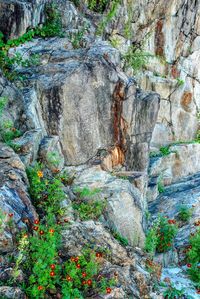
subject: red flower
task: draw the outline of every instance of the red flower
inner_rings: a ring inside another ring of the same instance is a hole
[[[33,229],[33,230],[37,231],[39,227],[38,226],[34,226]]]
[[[66,223],[70,221],[68,219],[64,219],[65,224]]]
[[[67,281],[71,281],[72,279],[68,274],[66,278]]]
[[[170,247],[171,245],[171,243],[168,243],[167,246]]]
[[[189,262],[187,265],[188,268],[191,268],[192,266]]]
[[[86,277],[87,276],[86,272],[83,272],[82,275],[82,277]]]
[[[77,268],[81,268],[81,265],[79,264],[76,265]]]
[[[98,258],[99,258],[103,256],[102,253],[98,252],[96,254],[97,259]]]
[[[34,224],[39,224],[39,220],[37,218],[34,222]]]
[[[69,259],[73,262],[75,262],[75,258],[73,257],[72,257]]]
[[[50,274],[51,277],[54,277],[55,276],[55,272],[53,271],[51,271]]]
[[[177,222],[175,220],[171,219],[169,219],[168,222],[170,224],[175,224]]]
[[[9,213],[8,216],[12,218],[14,215],[13,213]]]
[[[87,281],[83,281],[82,284],[85,285],[87,284]]]
[[[38,286],[38,290],[42,290],[43,288],[43,286]]]
[[[75,257],[74,261],[77,262],[78,262],[79,258],[80,257]]]
[[[40,230],[39,234],[42,235],[44,234],[44,231],[42,230]]]
[[[200,294],[200,289],[197,289],[196,292],[198,294]]]
[[[92,285],[92,280],[90,279],[86,281],[88,282],[87,283],[89,286]]]
[[[55,264],[51,264],[50,267],[53,271],[55,268]]]
[[[50,229],[49,232],[51,234],[52,234],[56,231],[54,229]]]
[[[111,293],[112,289],[109,287],[106,288],[106,293],[109,294]]]

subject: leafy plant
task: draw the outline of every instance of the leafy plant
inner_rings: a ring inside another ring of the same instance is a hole
[[[136,73],[146,66],[146,65],[148,62],[150,57],[152,57],[153,56],[149,53],[143,51],[135,46],[130,46],[127,52],[123,57],[125,62],[125,67],[126,69],[130,67],[133,69],[134,73]]]
[[[101,252],[95,252],[90,249],[85,249],[80,256],[75,257],[71,257],[65,264],[65,273],[67,282],[62,288],[62,292],[65,298],[86,298],[88,292],[91,288],[96,290],[96,293],[107,294],[111,293],[112,290],[111,287],[116,284],[114,279],[109,279],[103,276],[100,271],[100,266],[103,255]]]
[[[170,148],[169,146],[164,146],[160,148],[160,153],[161,151],[162,156],[166,156],[170,154],[171,153]]]
[[[177,85],[180,86],[184,85],[185,82],[183,82],[185,81],[180,78],[175,79],[177,80]]]
[[[59,263],[58,248],[59,250],[61,238],[59,226],[55,222],[55,218],[52,214],[48,214],[47,221],[43,224],[36,220],[33,229],[33,235],[29,237],[29,244],[27,252],[25,267],[26,272],[29,273],[28,278],[26,290],[27,295],[31,298],[44,298],[46,293],[47,293],[51,290],[56,290],[60,283],[61,266]]]
[[[96,34],[98,35],[102,35],[106,27],[112,20],[115,16],[116,16],[118,7],[120,2],[120,0],[112,0],[110,4],[110,8],[106,15],[106,16],[103,17],[103,19],[98,26],[97,31],[96,29]]]
[[[63,190],[62,179],[58,176],[53,176],[49,174],[44,172],[44,165],[40,163],[35,163],[35,165],[27,169],[27,173],[29,180],[30,185],[29,190],[30,194],[33,199],[34,202],[39,209],[44,210],[49,213],[51,212],[56,214],[59,213],[60,209],[60,204],[65,198],[65,194]]]
[[[82,28],[76,31],[72,32],[70,36],[68,36],[71,42],[74,49],[77,49],[85,46],[84,43],[83,39],[84,35],[88,29],[88,25],[86,23]]]
[[[162,177],[159,177],[158,182],[158,191],[159,193],[163,193],[165,190],[164,185],[162,179]]]
[[[187,262],[188,272],[192,280],[194,281],[198,288],[200,288],[200,229],[198,229],[194,235],[191,235],[190,240],[190,244],[189,248],[190,248],[187,252]]]
[[[192,215],[192,209],[191,209],[184,205],[182,205],[179,210],[178,217],[179,220],[186,222],[188,222]]]
[[[92,219],[97,220],[102,214],[106,206],[106,204],[105,200],[89,200],[88,202],[84,202],[74,203],[73,205],[73,209],[77,211],[80,218],[83,221]]]
[[[128,246],[129,244],[129,242],[127,238],[123,237],[120,233],[115,230],[113,230],[112,233],[113,237],[117,240],[118,240],[121,245],[124,246]]]
[[[145,244],[145,250],[151,254],[154,254],[156,250],[158,253],[164,252],[170,250],[173,244],[173,241],[175,237],[177,232],[176,221],[172,219],[168,219],[162,216],[159,216],[159,217],[148,232],[147,232]]]
[[[101,199],[95,199],[94,196],[96,196],[101,190],[96,188],[92,189],[90,189],[86,186],[87,187],[80,188],[76,188],[75,191],[78,197],[78,199],[73,204],[73,209],[77,211],[79,216],[82,221],[86,220],[93,219],[97,220],[102,214],[106,206],[106,201]]]
[[[89,9],[94,11],[96,12],[103,13],[106,7],[109,2],[109,0],[88,0],[86,1]]]
[[[174,287],[175,286],[170,285],[167,289],[168,290],[165,290],[163,294],[165,299],[181,299],[184,294],[184,290],[179,290]]]

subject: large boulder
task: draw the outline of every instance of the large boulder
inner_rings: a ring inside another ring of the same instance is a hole
[[[104,216],[105,220],[105,224],[112,229],[117,231],[129,240],[130,244],[135,245],[143,246],[144,242],[143,220],[144,204],[142,197],[138,189],[137,189],[127,180],[117,178],[111,175],[106,172],[101,170],[99,166],[95,166],[97,167],[87,168],[78,175],[74,182],[73,186],[76,190],[77,187],[82,188],[86,186],[91,189],[96,188],[101,190],[101,197],[102,199],[106,198],[107,203],[107,207]]]
[[[148,150],[152,132],[155,124],[159,107],[159,96],[154,93],[145,93],[137,89],[135,82],[130,79],[117,69],[120,64],[119,52],[104,42],[98,42],[86,49],[73,50],[70,41],[66,38],[54,38],[47,41],[39,39],[18,48],[17,51],[27,54],[41,53],[41,66],[19,70],[27,77],[26,86],[24,90],[26,112],[29,129],[36,129],[40,128],[48,135],[59,135],[62,149],[67,165],[77,165],[85,163],[91,159],[104,160],[104,168],[109,169],[119,164],[125,164],[129,169],[146,170],[148,163]],[[109,162],[102,159],[109,156]]]
[[[85,246],[93,246],[92,248],[97,251],[100,250],[106,250],[101,262],[102,270],[102,274],[106,275],[107,277],[115,275],[117,277],[116,284],[113,288],[112,293],[101,297],[102,298],[124,299],[125,298],[149,299],[151,298],[150,294],[152,289],[150,285],[151,277],[149,273],[144,270],[144,262],[145,258],[130,250],[129,254],[104,228],[100,223],[95,223],[91,220],[86,222],[74,223],[67,229],[62,232],[63,240],[63,249],[61,254],[68,257],[81,254],[81,252]]]
[[[34,208],[30,200],[27,190],[28,182],[24,166],[20,159],[14,152],[12,149],[0,143],[0,209],[2,222],[0,238],[0,251],[5,252],[12,251],[14,244],[13,240],[14,240],[17,229],[25,229],[27,224],[31,225],[33,221],[37,216]],[[10,219],[12,222],[12,226],[9,225]]]
[[[149,173],[150,177],[160,177],[164,185],[168,185],[178,181],[185,177],[192,175],[196,173],[200,172],[200,143],[192,143],[190,144],[182,144],[171,146],[169,149],[169,155],[152,158],[149,169]]]
[[[0,0],[0,31],[4,34],[6,39],[15,38],[19,37],[20,35],[24,34],[29,27],[35,27],[44,20],[44,7],[46,0],[26,0],[22,1],[14,0]]]

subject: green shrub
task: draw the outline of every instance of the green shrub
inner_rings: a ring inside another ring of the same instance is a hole
[[[61,266],[59,263],[58,248],[59,250],[61,238],[59,226],[55,223],[55,219],[52,214],[48,214],[48,218],[45,224],[41,224],[37,219],[33,229],[33,235],[29,236],[28,241],[28,247],[26,250],[26,258],[25,269],[28,276],[26,291],[27,295],[31,298],[44,298],[44,294],[45,294],[50,290],[56,290],[60,283]]]
[[[113,0],[111,3],[110,8],[106,15],[103,18],[103,19],[98,26],[96,32],[97,35],[102,35],[107,25],[112,21],[115,16],[116,16],[117,12],[120,2],[120,0]]]
[[[76,210],[81,220],[83,221],[91,219],[97,220],[102,214],[106,206],[106,201],[101,199],[94,199],[101,190],[96,188],[92,189],[87,188],[89,187],[85,187],[83,188],[76,188],[75,191],[77,195],[78,199],[72,205],[74,210]]]
[[[192,280],[194,281],[198,288],[200,288],[200,229],[198,229],[196,233],[190,237],[190,248],[187,252],[187,262],[188,272]]]
[[[154,254],[155,251],[160,253],[165,252],[171,249],[173,244],[173,241],[176,235],[177,231],[176,221],[172,219],[168,219],[165,217],[160,216],[157,221],[153,224],[152,228],[147,232],[145,244],[145,250],[151,254]]]
[[[183,205],[183,206],[180,207],[178,215],[178,219],[185,222],[188,222],[192,215],[192,209],[188,208],[188,207]]]
[[[167,290],[165,290],[163,294],[165,299],[180,299],[184,297],[182,297],[184,294],[184,290],[179,290],[175,288],[175,287],[171,285],[171,286],[168,287]]]
[[[180,86],[184,85],[185,82],[183,82],[185,81],[179,78],[175,79],[177,80],[177,85]]]
[[[158,191],[159,193],[163,193],[165,190],[163,182],[161,176],[158,181]]]
[[[91,219],[98,220],[106,206],[106,204],[105,200],[89,200],[88,202],[84,202],[74,203],[73,205],[73,209],[77,211],[79,216],[82,221],[90,220]]]
[[[160,153],[161,151],[162,156],[166,156],[170,154],[171,153],[170,148],[169,146],[164,146],[160,148]]]
[[[118,241],[119,241],[119,243],[123,246],[128,246],[129,244],[129,243],[128,239],[124,237],[118,232],[114,230],[112,232],[113,237]]]
[[[35,165],[27,169],[27,173],[29,180],[30,185],[29,190],[29,192],[32,198],[34,203],[40,210],[44,210],[49,213],[51,212],[57,214],[61,213],[60,212],[60,205],[62,201],[66,198],[65,194],[63,190],[63,186],[61,177],[55,175],[55,176],[52,175],[47,172],[44,171],[44,165],[40,163],[35,163]]]
[[[110,1],[108,0],[86,0],[87,4],[89,9],[99,13],[103,13],[107,5],[107,3],[108,5]]]
[[[101,252],[95,252],[90,249],[85,249],[87,250],[83,250],[81,255],[77,257],[71,257],[65,264],[65,270],[67,282],[62,288],[62,292],[66,297],[63,298],[86,298],[88,292],[91,288],[95,290],[96,293],[105,294],[109,294],[111,291],[111,287],[116,284],[114,279],[109,279],[100,274],[100,266],[103,255]]]
[[[134,72],[135,73],[136,73],[145,67],[148,62],[150,57],[152,57],[153,56],[149,53],[145,52],[142,50],[134,46],[130,46],[127,52],[123,57],[125,62],[125,67],[126,69],[130,67],[131,67]]]

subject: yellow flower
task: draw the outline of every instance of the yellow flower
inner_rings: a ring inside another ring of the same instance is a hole
[[[37,173],[38,177],[42,178],[43,176],[43,172],[42,171],[38,171]]]

